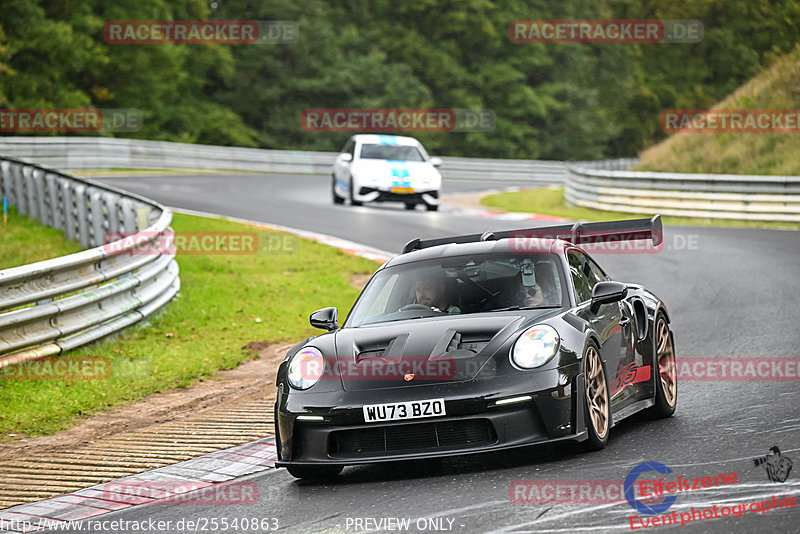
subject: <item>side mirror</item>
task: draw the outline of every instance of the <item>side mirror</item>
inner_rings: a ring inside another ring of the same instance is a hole
[[[430,159],[430,163],[435,167],[440,167],[442,164],[443,163],[441,158],[437,157],[433,157]]]
[[[342,162],[351,162],[353,158],[352,154],[348,153],[341,153],[338,157],[338,159]]]
[[[601,305],[620,301],[626,297],[628,290],[626,285],[620,282],[606,281],[596,283],[593,289],[590,309],[593,313],[597,313]]]
[[[338,329],[338,311],[336,307],[327,307],[313,312],[310,316],[310,324],[314,327],[330,331]]]

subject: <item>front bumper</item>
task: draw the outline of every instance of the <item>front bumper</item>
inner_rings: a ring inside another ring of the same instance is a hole
[[[422,203],[430,205],[439,205],[439,190],[424,190],[414,189],[414,193],[403,193],[371,187],[360,187],[354,196],[355,200],[363,202],[381,202],[388,201],[409,203],[407,202]]]
[[[276,414],[279,459],[275,466],[332,464],[351,465],[479,453],[562,440],[582,440],[586,438],[582,396],[574,393],[583,391],[583,375],[574,375],[565,380],[565,374],[553,369],[528,382],[508,377],[446,385],[426,385],[380,390],[379,397],[374,390],[346,392],[347,405],[325,408],[320,402],[326,397],[334,397],[331,393],[319,394],[317,402],[306,393],[300,395],[279,393]],[[446,416],[379,423],[364,423],[362,405],[439,398],[445,398]],[[517,403],[497,406],[495,401],[529,394],[531,399]],[[297,416],[312,414],[322,417],[322,421],[297,421]],[[550,386],[530,391],[531,382]],[[464,394],[464,389],[473,389],[472,394]],[[340,391],[335,397],[343,398]]]

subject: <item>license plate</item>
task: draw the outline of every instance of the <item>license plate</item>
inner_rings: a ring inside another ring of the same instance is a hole
[[[445,406],[444,399],[434,399],[430,400],[412,401],[396,403],[392,403],[369,405],[364,405],[363,410],[365,422],[388,421],[421,418],[439,416],[445,416]]]
[[[414,193],[414,189],[409,187],[391,187],[390,190],[393,193],[409,194],[413,194]]]

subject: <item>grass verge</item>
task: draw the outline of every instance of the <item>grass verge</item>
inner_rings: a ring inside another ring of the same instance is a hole
[[[308,325],[308,316],[313,310],[329,305],[339,307],[343,314],[353,303],[359,291],[350,284],[353,277],[374,272],[376,263],[315,242],[280,232],[271,232],[228,221],[176,214],[172,226],[176,232],[203,231],[258,231],[262,240],[280,236],[294,246],[280,248],[279,254],[261,250],[255,255],[179,255],[181,286],[180,295],[155,317],[114,337],[70,352],[69,356],[100,356],[109,358],[112,369],[111,378],[95,380],[0,380],[0,442],[28,436],[50,434],[71,426],[78,418],[106,410],[119,404],[140,399],[150,393],[188,385],[213,376],[219,370],[232,368],[255,355],[244,346],[251,341],[285,342],[298,340],[321,332]],[[7,227],[0,249],[4,260],[17,264],[60,255],[77,249],[55,231],[16,215]],[[56,239],[47,247],[38,244],[53,237],[50,232],[56,232],[61,238],[60,246]],[[38,246],[36,254],[27,250],[20,240]]]
[[[510,212],[531,213],[562,217],[574,220],[597,221],[633,219],[637,218],[650,217],[655,213],[634,214],[621,212],[598,210],[577,206],[568,206],[564,197],[563,187],[553,188],[528,189],[512,192],[504,192],[485,196],[481,199],[480,203],[490,209]],[[783,229],[800,229],[800,223],[782,222],[770,222],[735,220],[672,217],[662,217],[663,224],[677,225],[732,227],[749,227]]]
[[[194,175],[209,174],[213,175],[226,174],[247,174],[260,173],[263,171],[250,170],[212,169],[199,169],[185,168],[163,169],[136,169],[112,168],[110,169],[96,169],[78,170],[70,171],[73,176],[88,178],[96,177],[154,175],[152,176],[165,175]]]
[[[636,170],[689,173],[711,173],[755,175],[800,175],[800,155],[796,133],[707,133],[686,132],[675,134],[643,152]],[[771,65],[712,108],[716,110],[784,110],[787,116],[800,106],[800,44],[793,51],[781,57]]]
[[[53,258],[60,256],[77,252],[81,250],[77,240],[66,241],[63,232],[40,224],[37,220],[18,214],[16,206],[9,206],[8,219],[5,224],[0,223],[0,269],[4,269]]]

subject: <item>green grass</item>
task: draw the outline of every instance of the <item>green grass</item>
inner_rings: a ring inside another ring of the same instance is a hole
[[[119,404],[140,399],[150,393],[188,385],[213,376],[218,370],[233,368],[254,355],[243,348],[248,342],[266,340],[273,342],[296,341],[321,332],[309,326],[308,316],[313,310],[327,306],[338,306],[344,316],[359,292],[349,284],[353,275],[374,272],[377,263],[314,242],[290,236],[295,252],[277,254],[261,253],[250,255],[179,255],[181,286],[180,295],[155,317],[112,338],[69,352],[73,356],[100,356],[109,358],[113,370],[111,378],[103,380],[0,380],[0,441],[22,436],[51,434],[74,424],[80,417],[106,410]],[[20,227],[2,241],[0,248],[5,260],[7,250],[13,251],[13,261],[28,261],[37,254],[19,252],[19,239],[37,244],[41,236],[48,237],[50,230],[14,216],[14,225]],[[177,231],[255,231],[274,236],[290,235],[257,229],[239,223],[186,215],[176,214],[172,226]],[[57,242],[40,250],[39,256],[54,256],[66,252],[72,245],[62,243],[62,250],[57,250]]]
[[[647,217],[652,217],[654,213],[635,214],[594,209],[577,206],[567,206],[564,196],[563,187],[553,188],[529,189],[513,192],[506,192],[488,195],[481,199],[481,204],[491,209],[510,212],[533,213],[567,218],[573,220],[598,221],[631,219]],[[677,225],[740,227],[778,228],[787,229],[800,229],[800,223],[786,223],[713,219],[671,217],[662,217],[664,224]]]
[[[4,224],[0,223],[0,269],[4,269],[53,258],[80,251],[80,247],[77,240],[66,241],[63,232],[40,224],[35,220],[23,215],[19,215],[15,206],[9,206],[8,221]]]

